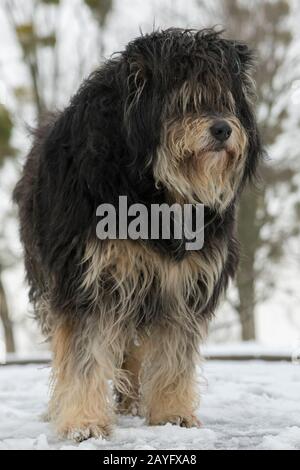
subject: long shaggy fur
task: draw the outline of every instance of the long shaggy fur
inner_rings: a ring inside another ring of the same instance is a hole
[[[108,433],[113,420],[114,404],[107,380],[112,380],[115,386],[119,411],[126,412],[134,409],[148,418],[149,423],[156,424],[168,421],[188,426],[199,425],[194,413],[197,405],[195,374],[199,342],[205,334],[207,324],[237,267],[238,245],[235,234],[236,207],[243,187],[254,175],[263,152],[253,110],[252,54],[245,45],[225,39],[213,30],[196,31],[173,29],[139,37],[90,76],[62,112],[49,117],[37,131],[20,180],[13,194],[19,208],[27,276],[30,287],[30,297],[43,332],[50,338],[53,350],[53,391],[49,413],[61,433],[79,440]],[[103,203],[117,204],[119,195],[127,196],[128,204],[141,203],[150,208],[152,204],[193,203],[202,202],[205,206],[205,243],[202,251],[185,252],[184,239],[156,240],[99,240],[96,236],[96,208]],[[230,125],[232,133],[225,146],[218,146],[209,130],[217,119],[225,119]]]

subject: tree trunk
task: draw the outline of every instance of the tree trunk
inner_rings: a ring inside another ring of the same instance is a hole
[[[255,307],[256,303],[255,292],[255,280],[256,276],[255,269],[255,256],[259,243],[259,227],[257,221],[257,212],[259,201],[259,197],[251,188],[246,190],[242,198],[240,205],[238,227],[239,237],[241,244],[241,258],[240,265],[237,276],[237,284],[239,299],[238,308],[237,308],[241,323],[242,333],[242,338],[244,341],[255,340],[256,336],[255,319]]]
[[[3,285],[1,279],[1,268],[0,270],[0,318],[2,322],[4,330],[6,350],[7,353],[11,353],[15,352],[15,344],[13,330],[12,322],[10,321],[6,296]]]
[[[252,260],[248,260],[244,265],[243,269],[239,272],[237,282],[239,294],[239,299],[238,312],[240,317],[242,338],[243,341],[248,341],[255,340],[256,336],[255,317],[255,282],[250,279],[244,280],[244,274],[247,273],[247,263],[252,270]]]

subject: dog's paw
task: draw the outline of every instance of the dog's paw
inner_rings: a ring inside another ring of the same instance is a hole
[[[105,439],[109,437],[111,433],[111,427],[107,425],[103,426],[99,425],[91,425],[83,427],[75,428],[70,428],[60,433],[62,436],[70,440],[77,442],[81,442],[86,440],[90,438],[94,438],[98,439],[103,438]]]
[[[141,415],[140,410],[140,406],[138,400],[130,400],[128,399],[118,403],[117,408],[117,412],[122,415],[142,416]]]
[[[194,415],[189,415],[191,416],[179,417],[180,419],[179,426],[188,428],[197,427],[195,428],[200,428],[202,425],[201,421]]]
[[[150,425],[164,425],[168,423],[182,427],[189,428],[195,427],[199,429],[202,425],[201,421],[194,415],[192,413],[191,415],[180,416],[180,415],[176,416],[172,416],[166,417],[162,419],[155,419],[157,420],[150,419],[149,422]]]

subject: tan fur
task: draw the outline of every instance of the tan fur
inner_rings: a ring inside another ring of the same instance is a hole
[[[91,300],[97,303],[101,287],[101,273],[109,273],[114,282],[114,290],[118,290],[119,294],[117,303],[111,305],[111,314],[105,316],[113,318],[117,315],[115,321],[110,320],[117,334],[117,324],[121,326],[126,320],[131,329],[133,338],[135,325],[132,325],[134,314],[139,308],[140,304],[148,292],[154,279],[158,277],[161,296],[169,295],[176,300],[177,311],[171,313],[170,321],[176,321],[187,329],[193,330],[197,322],[193,320],[195,312],[188,311],[187,300],[197,287],[197,280],[201,280],[206,285],[206,292],[198,295],[202,295],[204,308],[212,293],[215,285],[218,280],[227,257],[227,251],[225,246],[216,245],[209,256],[204,251],[192,252],[179,262],[164,257],[156,253],[143,244],[134,242],[130,240],[110,240],[103,244],[100,250],[97,242],[88,245],[84,261],[89,264],[83,281],[82,288],[91,293]],[[103,324],[102,330],[107,331],[108,326]],[[97,308],[101,309],[101,303]]]
[[[150,336],[147,345],[147,352],[145,356],[144,368],[141,377],[141,389],[142,405],[149,424],[157,425],[169,422],[188,427],[200,425],[194,414],[199,403],[197,383],[195,373],[195,367],[199,359],[197,345],[181,331],[175,326],[169,326],[159,330],[154,330]],[[203,330],[198,332],[198,338],[203,334]],[[197,337],[196,330],[194,335]]]
[[[123,365],[122,364],[122,369],[127,372],[130,383],[130,393],[117,393],[118,412],[122,414],[128,414],[139,415],[142,413],[141,406],[141,373],[147,349],[147,341],[146,337],[140,338],[136,337],[134,342],[129,347],[125,354]]]
[[[162,424],[168,422],[187,427],[196,426],[200,424],[195,415],[199,400],[198,386],[195,373],[195,366],[199,362],[198,343],[194,344],[182,331],[170,325],[161,329],[152,329],[146,334],[140,336],[138,342],[130,347],[126,354],[123,366],[128,372],[132,386],[132,394],[118,394],[118,411],[123,414],[145,415],[149,424]],[[194,332],[196,338],[203,336],[206,326],[202,325],[199,330]]]
[[[240,183],[243,173],[247,142],[246,136],[238,120],[233,117],[226,117],[233,131],[231,136],[226,144],[226,149],[219,151],[214,150],[209,128],[213,125],[213,119],[206,117],[196,117],[191,115],[179,120],[172,120],[165,122],[164,127],[162,144],[158,151],[158,157],[154,166],[154,175],[158,186],[164,184],[177,201],[193,203],[201,202],[208,206],[223,211],[232,200]]]
[[[81,331],[76,324],[61,324],[55,329],[52,340],[53,356],[53,387],[49,410],[50,416],[60,434],[79,441],[91,437],[105,436],[109,434],[111,425],[113,421],[113,406],[111,392],[108,383],[108,379],[114,379],[116,375],[116,367],[110,348],[104,347],[101,341],[102,335],[96,336],[87,326]]]
[[[226,93],[220,89],[217,80],[214,86],[202,86],[195,89],[187,81],[179,90],[171,96],[165,108],[161,142],[156,160],[154,164],[154,176],[158,187],[162,185],[166,187],[175,201],[183,203],[195,203],[200,202],[221,212],[230,204],[241,181],[243,172],[247,149],[247,139],[246,134],[239,121],[234,115],[235,109],[234,99],[230,92]],[[215,143],[209,130],[216,118],[206,116],[203,106],[203,102],[207,106],[211,103],[218,103],[219,109],[215,110],[228,121],[232,128],[232,135],[226,143],[226,148],[219,151],[215,149]]]
[[[92,436],[107,435],[114,420],[114,408],[108,381],[112,381],[120,395],[119,412],[143,412],[151,424],[168,421],[188,426],[198,424],[194,414],[197,404],[197,396],[194,372],[198,356],[198,344],[206,332],[205,325],[197,320],[192,306],[187,303],[190,294],[201,295],[205,306],[219,277],[227,255],[225,247],[215,247],[209,260],[202,252],[192,253],[179,263],[163,257],[141,244],[128,240],[108,241],[100,246],[97,242],[88,244],[83,262],[87,267],[81,289],[93,303],[95,313],[83,320],[67,324],[61,322],[56,325],[52,333],[53,363],[53,390],[50,405],[50,415],[60,433],[79,440]],[[159,278],[160,294],[173,299],[176,307],[162,316],[163,322],[158,321],[149,329],[140,331],[137,321],[140,302],[147,293],[154,278]],[[117,290],[119,295],[106,295],[105,299],[101,298],[102,273],[109,274],[114,281],[111,294]],[[206,284],[206,293],[196,292],[198,278]],[[135,342],[138,334],[140,345]]]

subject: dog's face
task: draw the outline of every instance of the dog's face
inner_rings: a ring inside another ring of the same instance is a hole
[[[184,202],[201,202],[208,206],[222,210],[228,206],[235,194],[242,177],[247,149],[247,136],[238,118],[227,109],[222,112],[192,112],[180,117],[167,119],[164,124],[162,143],[158,151],[158,157],[155,162],[154,173],[157,184],[164,184],[176,200]]]
[[[213,31],[196,32],[179,30],[169,30],[139,38],[129,45],[126,51],[126,60],[129,65],[129,72],[127,83],[129,88],[125,106],[125,122],[133,147],[137,148],[140,154],[136,157],[141,159],[142,147],[148,158],[146,165],[151,165],[157,187],[165,187],[174,200],[185,202],[200,202],[221,212],[231,203],[242,184],[254,171],[258,155],[261,151],[258,133],[252,108],[253,86],[249,73],[252,63],[251,54],[246,46],[223,39]]]

